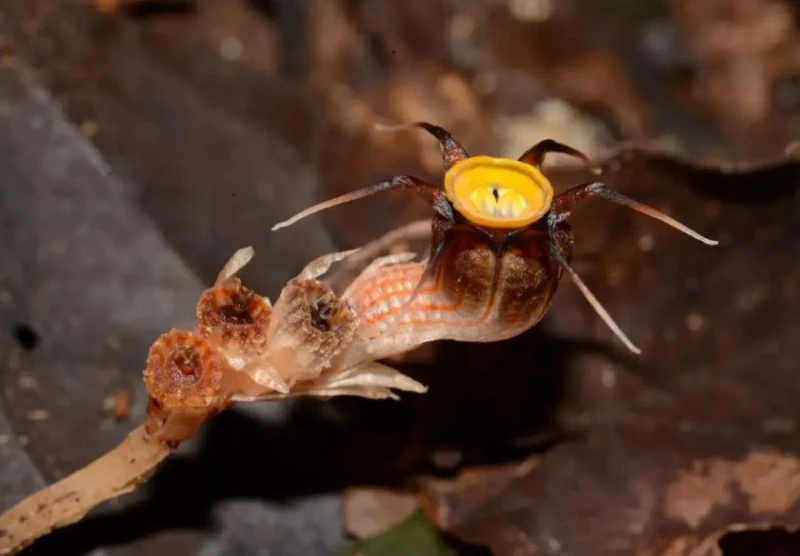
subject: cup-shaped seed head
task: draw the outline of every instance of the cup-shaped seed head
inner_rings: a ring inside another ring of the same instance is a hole
[[[265,349],[272,311],[268,301],[243,285],[237,277],[230,281],[208,289],[202,294],[197,306],[197,322],[199,333],[206,337],[217,336],[222,342],[222,347],[237,347],[246,352],[259,353]]]
[[[282,363],[297,365],[296,371],[303,375],[308,373],[317,375],[331,365],[352,344],[357,326],[356,316],[348,304],[340,299],[328,286],[316,280],[293,279],[289,282],[283,290],[273,309],[273,316],[268,335],[268,341],[270,352],[281,358]],[[291,361],[285,361],[285,354],[291,354]]]
[[[222,385],[226,372],[230,372],[226,362],[216,349],[205,339],[185,331],[173,330],[161,336],[151,346],[144,375],[144,382],[149,395],[159,407],[166,411],[179,413],[211,410],[225,403],[222,390]]]

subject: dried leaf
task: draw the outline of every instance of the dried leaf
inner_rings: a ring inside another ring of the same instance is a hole
[[[387,490],[383,488],[370,488],[366,487],[348,491],[342,498],[342,512],[344,525],[347,533],[359,539],[377,536],[402,523],[419,509],[414,493]]]
[[[763,148],[759,143],[769,145],[792,138],[791,123],[797,115],[785,110],[785,103],[776,100],[785,95],[792,95],[790,83],[800,71],[800,58],[796,55],[800,45],[800,34],[797,30],[796,8],[790,1],[760,0],[707,0],[701,3],[689,0],[673,0],[669,3],[676,24],[693,53],[696,66],[692,98],[717,120],[728,135],[757,151]]]

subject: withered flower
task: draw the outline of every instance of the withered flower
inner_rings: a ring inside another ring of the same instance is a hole
[[[228,347],[236,347],[249,352],[263,351],[267,343],[266,333],[270,323],[271,309],[268,300],[243,285],[238,278],[233,278],[230,282],[218,285],[203,292],[197,305],[197,322],[198,332],[205,337],[217,336],[217,341]]]
[[[357,325],[356,316],[348,305],[339,299],[327,285],[315,280],[294,279],[287,284],[274,307],[274,316],[269,332],[270,360],[275,368],[281,368],[280,372],[290,386],[299,381],[317,378],[323,371],[336,365],[344,352],[354,341]]]
[[[151,399],[148,409],[147,432],[159,440],[173,444],[189,438],[206,418],[236,402],[246,402],[302,396],[329,397],[341,395],[353,395],[376,399],[394,396],[392,388],[424,393],[425,387],[395,370],[374,361],[359,334],[360,320],[348,302],[338,297],[332,289],[318,279],[335,263],[344,260],[356,251],[331,254],[314,260],[295,278],[288,282],[273,308],[268,300],[245,287],[235,275],[253,256],[252,248],[237,251],[220,274],[215,285],[202,294],[197,307],[197,327],[194,332],[174,330],[160,337],[151,348],[143,378]]]
[[[191,436],[208,415],[225,407],[228,402],[223,389],[224,378],[231,371],[224,358],[206,339],[187,331],[173,330],[162,336],[151,346],[144,375],[144,383],[150,396],[146,426],[147,433],[163,442],[179,442]]]

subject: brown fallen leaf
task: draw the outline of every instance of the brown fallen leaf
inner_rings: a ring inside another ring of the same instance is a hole
[[[515,463],[473,467],[462,470],[455,479],[441,479],[430,477],[422,477],[417,480],[423,494],[420,500],[421,506],[429,515],[433,522],[445,529],[453,529],[453,524],[458,523],[491,500],[516,479],[526,476],[534,470],[538,462],[539,457],[532,457],[520,463]]]
[[[362,539],[378,535],[396,526],[404,521],[418,509],[418,504],[414,493],[398,491],[382,488],[360,488],[347,491],[342,497],[342,518],[345,531],[356,538]]]
[[[778,140],[786,141],[792,137],[790,114],[781,114],[780,102],[775,99],[785,94],[777,91],[781,81],[792,80],[800,69],[800,36],[793,2],[782,0],[707,0],[703,2],[688,0],[671,0],[669,4],[675,21],[693,54],[696,67],[693,96],[720,124],[724,131],[735,140],[756,151]]]
[[[553,9],[534,18],[514,7],[527,4],[522,2],[480,3],[472,15],[474,30],[472,40],[477,42],[482,51],[483,65],[488,72],[497,73],[510,70],[535,80],[551,94],[567,100],[577,105],[599,107],[613,114],[626,137],[633,139],[641,139],[649,135],[652,124],[651,111],[641,93],[626,73],[617,56],[592,38],[591,28],[598,23],[584,8],[581,2],[563,1],[548,3]]]
[[[534,469],[520,468],[499,478],[490,477],[477,500],[462,476],[455,485],[426,482],[424,488],[430,515],[445,530],[453,532],[465,541],[488,545],[495,554],[614,554],[619,553],[649,555],[682,554],[722,554],[710,551],[710,544],[734,527],[800,523],[800,459],[769,448],[748,453],[744,443],[702,432],[682,432],[645,424],[632,423],[621,428],[595,432],[587,442],[564,445],[548,453]]]
[[[194,4],[194,0],[91,0],[91,4],[94,9],[101,14],[107,16],[116,16],[124,10],[147,9],[163,9],[167,10],[174,9],[188,9]]]

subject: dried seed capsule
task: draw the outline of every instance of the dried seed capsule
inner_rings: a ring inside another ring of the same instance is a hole
[[[228,402],[224,389],[225,375],[232,372],[222,356],[206,340],[186,331],[173,330],[161,336],[151,346],[144,375],[144,382],[150,398],[146,427],[147,433],[164,442],[175,444],[192,436],[201,423],[212,414],[224,408]]]
[[[337,361],[347,347],[352,345],[357,325],[355,315],[349,305],[340,300],[328,286],[316,280],[294,279],[288,283],[274,307],[274,314],[268,335],[270,359],[289,385],[299,380],[314,378]]]
[[[186,331],[172,330],[162,336],[151,346],[144,375],[144,381],[149,395],[158,401],[164,409],[178,412],[183,411],[206,410],[221,403],[223,377],[228,367],[221,355],[206,340]]]
[[[197,308],[197,322],[198,330],[202,336],[219,338],[223,348],[239,348],[243,353],[255,355],[263,351],[266,346],[267,336],[272,310],[267,300],[243,285],[237,277],[228,282],[208,289],[201,295]]]

